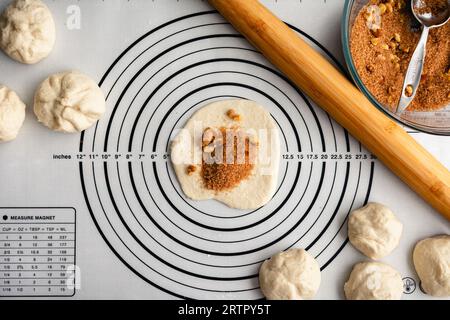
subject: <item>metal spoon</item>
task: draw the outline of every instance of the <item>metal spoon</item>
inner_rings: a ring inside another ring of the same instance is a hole
[[[440,27],[446,24],[450,18],[450,0],[411,0],[412,10],[415,17],[423,26],[422,34],[415,50],[413,54],[406,74],[401,97],[396,112],[401,113],[407,108],[414,98],[420,83],[422,73],[425,60],[427,41],[430,29]],[[430,10],[430,5],[434,2],[443,6],[437,10]]]

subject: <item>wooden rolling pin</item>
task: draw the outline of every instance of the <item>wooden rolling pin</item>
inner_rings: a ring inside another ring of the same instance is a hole
[[[389,168],[439,212],[450,220],[450,172],[436,159],[410,136],[399,126],[380,111],[350,82],[332,65],[257,0],[208,0],[212,5],[270,61],[289,77],[293,82],[361,142]]]

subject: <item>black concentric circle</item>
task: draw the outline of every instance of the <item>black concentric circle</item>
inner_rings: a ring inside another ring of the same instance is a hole
[[[232,298],[237,299],[260,298],[257,277],[259,264],[274,253],[295,246],[307,248],[318,260],[323,270],[331,263],[347,242],[345,223],[350,210],[367,202],[371,187],[374,165],[370,159],[363,161],[345,157],[362,152],[361,146],[298,90],[257,52],[215,12],[201,12],[168,22],[140,37],[121,54],[106,72],[100,84],[107,94],[109,112],[94,130],[83,133],[80,143],[80,152],[132,154],[136,156],[124,162],[98,161],[80,162],[81,183],[88,208],[97,228],[108,245],[118,258],[139,277],[158,288],[177,297],[194,298]],[[248,211],[234,210],[214,201],[195,202],[184,197],[170,163],[166,158],[172,138],[196,110],[208,103],[227,98],[251,99],[267,107],[280,129],[283,155],[277,192],[270,203],[260,209]],[[336,59],[314,39],[292,26],[337,65]],[[336,159],[330,159],[330,154],[336,155]],[[301,154],[307,158],[294,158]]]

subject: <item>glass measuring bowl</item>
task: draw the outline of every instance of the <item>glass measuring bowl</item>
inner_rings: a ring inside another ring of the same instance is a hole
[[[344,12],[342,22],[342,28],[341,33],[344,56],[351,76],[358,87],[375,106],[394,119],[403,124],[415,130],[438,135],[450,135],[450,104],[439,110],[423,112],[406,111],[399,115],[392,112],[389,107],[382,104],[374,97],[366,87],[360,78],[352,57],[350,47],[350,42],[352,27],[357,16],[360,11],[371,0],[346,0],[344,7]]]

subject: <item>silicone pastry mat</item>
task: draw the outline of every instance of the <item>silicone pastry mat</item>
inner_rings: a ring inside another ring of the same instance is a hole
[[[405,279],[405,298],[428,299],[421,291],[411,261],[412,246],[421,238],[449,232],[449,224],[380,164],[363,147],[296,88],[257,52],[204,1],[190,0],[129,1],[121,0],[46,1],[54,15],[58,31],[56,48],[50,57],[38,65],[24,66],[0,54],[0,81],[17,91],[28,105],[27,119],[17,141],[0,146],[0,237],[4,247],[0,254],[0,295],[86,298],[134,298],[261,299],[257,276],[260,263],[278,251],[293,247],[306,247],[317,259],[322,269],[322,283],[317,299],[343,298],[343,285],[354,263],[365,260],[347,241],[346,222],[349,212],[369,201],[383,202],[392,208],[404,224],[404,233],[399,247],[384,261],[396,267]],[[167,156],[169,141],[195,110],[210,102],[229,98],[253,99],[268,108],[281,130],[283,156],[277,193],[267,206],[252,212],[233,210],[213,201],[193,202],[183,196]],[[76,69],[88,74],[100,83],[107,98],[107,113],[97,125],[80,135],[68,135],[51,132],[37,122],[32,111],[32,96],[37,85],[51,73]],[[344,72],[339,33],[344,0],[262,1],[340,69]],[[450,163],[449,138],[411,132],[415,137],[449,167]],[[75,274],[77,289],[67,286],[67,279]],[[34,225],[20,216],[35,216]],[[50,220],[35,220],[48,215]]]

